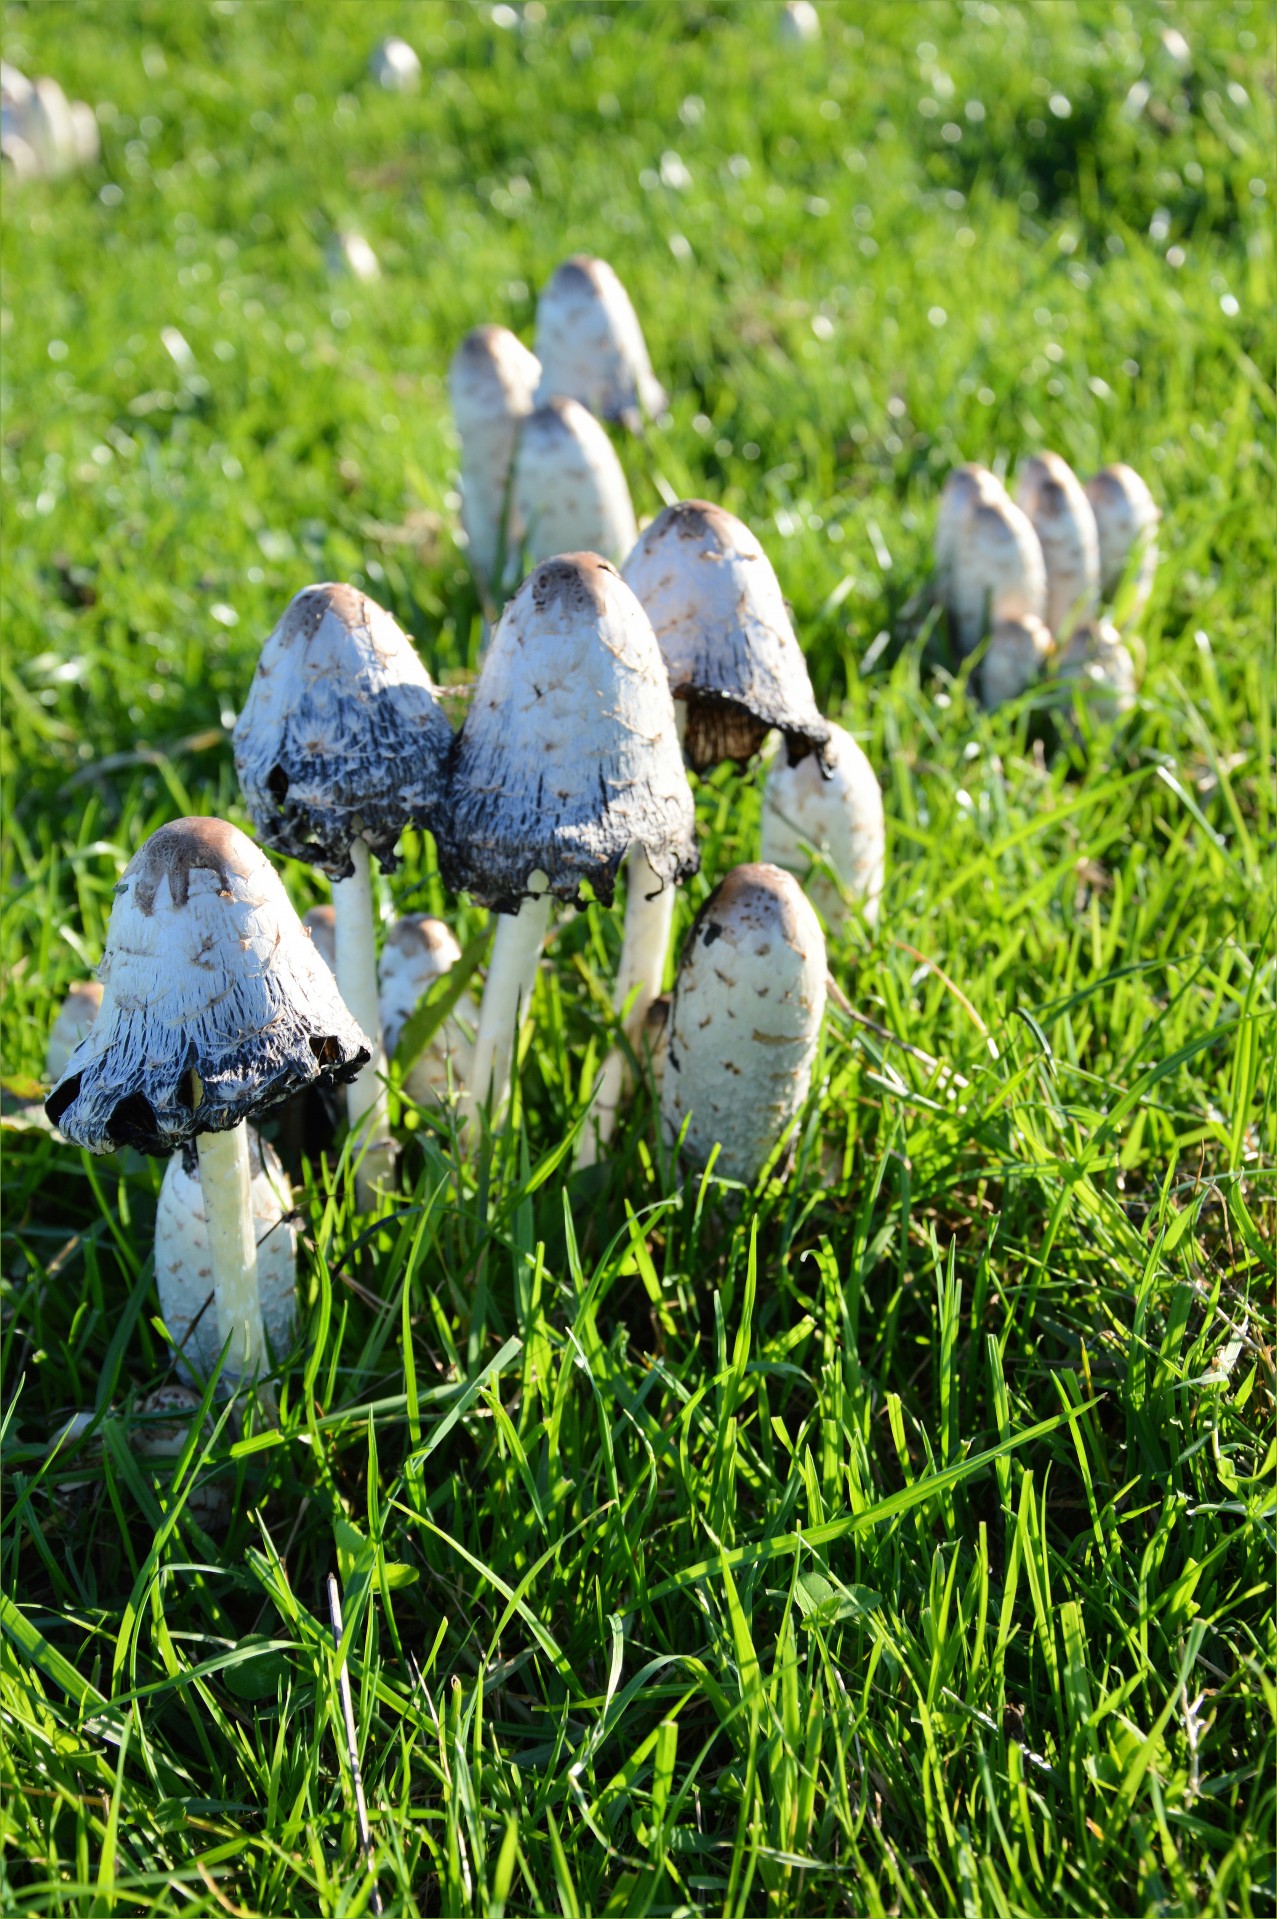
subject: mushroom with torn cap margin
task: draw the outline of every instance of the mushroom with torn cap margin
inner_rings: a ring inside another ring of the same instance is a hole
[[[523,534],[514,509],[512,474],[520,424],[534,408],[534,395],[542,373],[539,361],[507,327],[485,324],[470,330],[454,354],[449,373],[449,387],[456,427],[461,444],[461,517],[471,565],[482,593],[487,594],[497,586],[505,561],[519,550]]]
[[[885,824],[882,794],[875,771],[856,739],[831,722],[828,751],[829,773],[824,775],[814,754],[791,766],[779,752],[769,762],[762,800],[761,861],[783,868],[802,880],[808,897],[832,932],[844,932],[850,922],[849,901],[858,905],[870,927],[877,924],[885,870]]]
[[[538,406],[556,397],[574,397],[601,420],[618,420],[637,433],[644,414],[654,418],[664,410],[668,396],[654,376],[644,336],[630,297],[612,267],[601,259],[577,254],[561,264],[540,294],[537,308],[535,348],[542,370],[536,397]]]
[[[668,1021],[660,1113],[664,1140],[693,1168],[704,1169],[717,1146],[716,1172],[752,1186],[802,1107],[809,1091],[825,1003],[827,967],[825,943],[817,916],[795,878],[773,865],[761,863],[737,866],[708,897],[689,931],[680,959]]]
[[[584,406],[570,398],[556,398],[537,408],[522,424],[515,456],[514,479],[514,512],[528,559],[535,564],[567,552],[591,551],[621,566],[639,534],[627,482],[606,431]],[[515,547],[508,557],[507,582],[514,585],[519,576],[520,551]]]
[[[371,1050],[306,936],[278,877],[261,851],[232,825],[217,819],[185,818],[157,830],[130,861],[115,891],[100,974],[104,988],[101,1010],[46,1102],[47,1115],[69,1140],[97,1154],[129,1146],[160,1157],[195,1139],[211,1256],[218,1334],[228,1376],[243,1378],[262,1370],[266,1353],[251,1206],[246,1120],[322,1078],[349,1080],[365,1062]]]
[[[361,1203],[367,1202],[391,1159],[379,1011],[370,855],[392,871],[398,837],[409,822],[432,828],[444,794],[453,733],[412,644],[387,611],[350,586],[328,583],[308,587],[296,596],[265,643],[244,708],[234,728],[235,762],[248,811],[265,846],[320,867],[332,879],[338,986],[353,1015],[374,1046],[368,1065],[346,1094],[349,1122],[364,1150],[356,1180]]]
[[[611,905],[619,866],[633,846],[643,849],[654,889],[667,888],[697,869],[693,802],[680,755],[669,691],[651,626],[614,567],[594,554],[569,554],[539,565],[509,602],[493,635],[455,751],[448,805],[435,830],[441,874],[451,890],[468,892],[500,915],[481,1008],[465,1108],[472,1139],[485,1099],[496,1116],[508,1094],[519,1008],[529,1000],[553,898],[580,904],[584,884],[602,905]]]

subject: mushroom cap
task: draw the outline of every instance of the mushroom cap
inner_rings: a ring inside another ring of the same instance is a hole
[[[1006,499],[1005,490],[996,476],[987,468],[977,463],[968,463],[951,471],[947,476],[941,493],[936,524],[934,551],[936,572],[943,585],[948,579],[975,506],[987,499]]]
[[[162,1315],[177,1352],[179,1374],[183,1379],[206,1378],[216,1365],[222,1346],[197,1147],[188,1141],[167,1163],[157,1205],[155,1235],[155,1274]],[[296,1232],[291,1218],[293,1199],[287,1176],[274,1150],[250,1127],[248,1133],[251,1214],[257,1251],[258,1286],[264,1327],[273,1352],[282,1357],[293,1343],[296,1302]]]
[[[785,0],[778,21],[778,35],[782,43],[794,46],[813,43],[821,39],[821,25],[818,10],[811,0]]]
[[[506,528],[504,550],[507,555],[517,554],[523,533],[514,510],[511,475],[520,422],[531,412],[541,371],[539,360],[506,328],[487,324],[469,332],[454,355],[449,374],[451,401],[462,449],[461,516],[473,567],[485,583],[493,580],[502,548],[502,526]]]
[[[361,837],[388,870],[394,869],[394,843],[410,820],[430,827],[444,791],[452,733],[433,686],[409,640],[386,610],[350,586],[322,583],[299,592],[265,643],[248,696],[233,733],[235,763],[249,813],[265,846],[316,865],[336,879],[352,874],[351,844]]]
[[[387,1057],[393,1056],[405,1024],[425,992],[459,960],[462,951],[446,922],[426,916],[407,916],[394,920],[387,930],[379,968],[381,1020]],[[450,1074],[453,1086],[465,1083],[473,1045],[459,1023],[457,1013],[474,1025],[478,1014],[470,994],[463,994],[456,1010],[437,1029],[404,1078],[405,1091],[419,1103],[448,1094]]]
[[[644,531],[625,564],[623,576],[644,607],[661,648],[674,697],[688,706],[684,747],[691,767],[699,772],[723,759],[748,761],[773,726],[784,734],[791,763],[815,750],[823,762],[831,728],[818,712],[806,665],[775,572],[751,530],[735,516],[709,502],[690,500],[667,507]]]
[[[302,925],[309,934],[316,953],[332,973],[336,975],[336,912],[333,904],[325,903],[310,907],[302,917]]]
[[[1123,580],[1132,551],[1138,547],[1141,557],[1136,575],[1137,589],[1132,615],[1143,608],[1151,588],[1158,560],[1156,533],[1162,514],[1142,477],[1124,463],[1112,463],[1086,482],[1085,490],[1096,519],[1099,544],[1101,593],[1110,600]]]
[[[667,396],[653,374],[643,332],[628,294],[611,266],[602,260],[581,254],[568,259],[556,271],[538,299],[535,348],[543,369],[536,396],[538,405],[556,397],[574,397],[601,419],[618,420],[637,430],[642,412],[654,417],[665,407]]]
[[[595,552],[620,566],[635,544],[639,532],[625,475],[605,430],[585,407],[571,398],[556,398],[537,408],[522,423],[515,455],[514,514],[533,564],[566,552]],[[518,552],[510,556],[517,569]]]
[[[827,774],[823,774],[813,755],[792,766],[778,753],[768,765],[763,797],[761,859],[801,878],[809,899],[831,928],[841,928],[847,917],[845,901],[837,883],[813,864],[813,853],[821,855],[847,894],[862,902],[867,921],[876,925],[885,869],[885,825],[882,795],[873,766],[855,739],[842,728],[831,724]]]
[[[1051,648],[1052,636],[1044,622],[1029,615],[1023,619],[999,621],[993,626],[980,668],[980,697],[985,708],[991,711],[1021,696],[1038,678]]]
[[[98,980],[76,982],[70,989],[50,1029],[45,1060],[45,1077],[52,1083],[60,1078],[72,1053],[92,1026],[102,1003],[103,988]]]
[[[1093,617],[1098,608],[1100,573],[1098,532],[1093,508],[1077,476],[1062,457],[1050,452],[1027,461],[1017,479],[1017,502],[1032,522],[1042,549],[1046,571],[1046,622],[1057,640],[1067,636],[1074,626]]]
[[[1043,618],[1046,604],[1046,570],[1040,542],[1028,516],[1007,497],[982,499],[973,507],[956,550],[949,587],[949,608],[958,650],[965,657],[975,650],[989,626],[1003,619]]]
[[[370,1056],[370,1044],[351,1018],[331,976],[313,950],[274,870],[259,849],[234,827],[218,819],[182,819],[156,831],[133,857],[116,888],[99,975],[105,987],[100,1012],[45,1103],[48,1116],[67,1138],[97,1154],[128,1145],[163,1156],[200,1132],[225,1130],[321,1079],[350,1080]]]
[[[578,904],[585,881],[604,904],[611,904],[618,868],[632,844],[641,845],[663,885],[697,870],[693,801],[679,749],[673,705],[659,649],[644,611],[611,564],[594,554],[574,553],[538,565],[507,605],[489,646],[455,750],[450,801],[434,830],[444,884],[502,912],[516,913],[522,900],[545,890]]]
[[[693,1166],[705,1167],[716,1143],[721,1148],[716,1168],[725,1176],[752,1184],[807,1095],[823,1016],[827,968],[825,942],[816,914],[795,878],[772,864],[752,864],[736,867],[709,896],[692,925],[681,953],[668,1027],[660,1110],[665,1141],[673,1146],[687,1121],[682,1153]]]
[[[379,86],[388,91],[411,92],[418,88],[421,76],[421,62],[415,50],[402,38],[391,36],[380,41],[370,54],[368,71]]]

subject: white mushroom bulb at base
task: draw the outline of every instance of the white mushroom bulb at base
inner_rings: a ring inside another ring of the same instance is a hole
[[[219,1350],[227,1346],[226,1375],[232,1379],[260,1372],[266,1355],[250,1197],[251,1179],[246,1120],[322,1079],[348,1080],[367,1059],[369,1047],[308,940],[274,870],[259,849],[234,827],[217,819],[185,819],[157,830],[133,858],[116,889],[100,973],[104,989],[100,1012],[46,1101],[47,1116],[66,1138],[96,1154],[128,1146],[161,1157],[196,1139],[213,1271]]]
[[[625,564],[622,575],[643,606],[660,645],[674,698],[685,707],[684,748],[689,765],[699,773],[722,760],[748,761],[773,727],[782,733],[792,763],[813,751],[822,759],[831,731],[816,706],[809,675],[775,572],[751,530],[735,516],[710,503],[691,499],[666,508],[644,531]]]
[[[779,753],[770,761],[764,786],[761,843],[761,860],[796,875],[830,931],[841,933],[849,923],[848,900],[858,905],[869,925],[877,925],[885,868],[885,825],[882,795],[874,768],[853,736],[831,723],[825,775],[813,754],[791,767]]]
[[[472,567],[484,591],[494,587],[507,559],[519,550],[523,532],[513,511],[512,472],[519,425],[531,412],[541,373],[540,363],[513,333],[500,325],[483,325],[469,332],[452,358],[448,385],[461,449],[461,517]]]
[[[154,1258],[161,1315],[172,1340],[181,1378],[202,1383],[214,1370],[221,1351],[211,1251],[196,1145],[188,1141],[172,1156],[166,1167],[157,1205]],[[296,1307],[296,1234],[291,1219],[293,1201],[289,1181],[275,1152],[250,1126],[247,1131],[252,1231],[256,1247],[258,1297],[267,1349],[282,1358],[292,1344]]]
[[[366,1068],[347,1093],[348,1118],[362,1158],[356,1175],[360,1204],[368,1204],[391,1162],[379,1012],[371,857],[393,870],[397,838],[410,821],[431,828],[444,797],[452,733],[433,686],[410,642],[387,611],[350,586],[324,583],[299,592],[265,642],[247,699],[234,729],[235,763],[248,811],[265,846],[319,866],[333,881],[337,982],[345,1002],[374,1047]]]
[[[378,43],[369,58],[369,74],[383,90],[402,93],[415,92],[419,87],[421,79],[421,62],[414,49],[401,38],[390,36]]]
[[[525,419],[519,433],[514,472],[514,514],[528,558],[534,565],[565,552],[593,551],[620,567],[639,535],[626,478],[605,430],[585,407],[571,398],[558,398],[538,407]],[[510,553],[506,576],[512,583],[519,575],[519,551]]]
[[[50,1029],[45,1058],[45,1078],[52,1083],[61,1078],[71,1054],[87,1034],[101,1007],[103,992],[101,983],[95,980],[77,982],[70,989]]]
[[[1157,531],[1162,516],[1143,478],[1125,463],[1113,463],[1087,481],[1085,489],[1095,516],[1099,541],[1100,589],[1104,601],[1112,606],[1121,593],[1116,610],[1123,624],[1135,620],[1148,602],[1158,563]]]
[[[1040,677],[1052,647],[1052,635],[1043,621],[1029,616],[1023,619],[998,621],[991,631],[979,668],[979,689],[981,701],[986,710],[992,711],[1022,696]]]
[[[1075,627],[1094,618],[1098,610],[1100,577],[1099,542],[1094,512],[1079,479],[1062,456],[1049,452],[1026,461],[1017,477],[1016,501],[1032,522],[1042,550],[1046,572],[1046,606],[1044,618],[1058,644],[1066,640]]]
[[[601,904],[610,906],[620,864],[635,846],[644,854],[656,892],[697,870],[693,802],[682,761],[668,685],[650,623],[612,565],[593,554],[568,554],[538,566],[507,605],[488,649],[454,755],[449,801],[435,829],[440,871],[450,890],[468,892],[499,915],[465,1103],[472,1138],[486,1100],[497,1114],[507,1098],[519,1009],[529,1002],[553,898],[580,904],[584,883]]]
[[[668,1021],[660,1121],[667,1146],[681,1145],[683,1160],[694,1169],[704,1169],[717,1146],[716,1170],[721,1176],[752,1186],[800,1111],[808,1095],[825,1004],[827,965],[824,937],[814,910],[793,876],[768,863],[736,867],[709,896],[692,926],[681,955]]]
[[[1052,663],[1051,680],[1056,695],[1055,704],[1070,711],[1079,700],[1095,726],[1111,726],[1134,709],[1137,696],[1137,677],[1134,659],[1117,629],[1110,622],[1098,621],[1077,629],[1065,647],[1057,651]]]
[[[445,922],[425,916],[406,916],[392,921],[387,930],[380,963],[381,1015],[387,1055],[393,1058],[405,1025],[425,993],[461,959],[461,949]],[[448,1097],[450,1090],[459,1089],[468,1082],[473,1043],[465,1028],[475,1031],[479,1013],[469,992],[464,992],[456,1007],[436,1030],[417,1059],[408,1067],[403,1084],[406,1095],[418,1104]]]
[[[654,417],[663,411],[667,396],[653,374],[644,335],[628,294],[611,266],[599,259],[579,254],[562,263],[540,294],[537,309],[535,348],[542,370],[536,396],[538,406],[560,396],[576,399],[601,420],[619,420],[637,432],[644,414]]]
[[[1046,570],[1041,544],[1027,516],[1009,497],[981,496],[972,507],[954,554],[949,591],[950,626],[959,655],[965,658],[974,652],[991,627],[1002,620],[1046,617]]]

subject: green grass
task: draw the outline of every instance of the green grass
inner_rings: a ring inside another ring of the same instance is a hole
[[[768,5],[553,6],[512,32],[464,5],[119,4],[6,6],[6,58],[103,104],[102,168],[4,196],[4,1073],[30,1080],[64,989],[98,960],[114,881],[146,833],[180,812],[240,813],[226,729],[280,608],[309,579],[358,579],[409,628],[436,677],[473,668],[480,614],[456,540],[446,362],[466,326],[502,318],[530,337],[537,286],[573,248],[609,256],[635,296],[673,419],[621,449],[640,513],[689,492],[724,500],[759,531],[793,604],[819,694],[881,771],[891,840],[882,928],[834,944],[830,966],[851,1005],[914,1046],[910,1054],[832,1008],[792,1176],[742,1198],[675,1175],[641,1097],[603,1168],[569,1177],[564,1154],[603,1048],[617,920],[594,909],[557,923],[510,1128],[460,1173],[441,1119],[409,1130],[401,1199],[385,1220],[356,1216],[346,1162],[311,1165],[299,1193],[304,1340],[281,1378],[278,1426],[224,1414],[160,1476],[135,1456],[127,1414],[167,1372],[148,1251],[161,1168],[128,1154],[95,1163],[39,1132],[5,1131],[0,1808],[4,1908],[34,1914],[367,1911],[324,1585],[337,1570],[379,1883],[388,1910],[430,1913],[1271,1914],[1274,1908],[1274,1110],[1273,25],[1264,6],[825,6],[821,48],[782,55]],[[925,580],[938,487],[958,459],[1014,464],[1039,447],[1138,466],[1166,510],[1139,712],[1070,758],[1045,756],[1029,712],[982,716],[961,680],[926,671],[904,607]],[[758,842],[758,775],[715,774],[698,791],[704,867],[678,918]],[[361,74],[372,41],[395,29],[415,40],[430,83],[413,101],[372,94]],[[388,892],[478,933],[482,915],[445,897],[417,840]],[[366,232],[385,269],[375,287],[329,280],[324,244],[344,224]],[[206,1482],[230,1493],[229,1529],[210,1538],[191,1503]],[[75,1450],[44,1452],[70,1413],[113,1409]],[[308,869],[286,867],[299,909],[320,895]],[[1192,43],[1185,72],[1159,37],[1172,24]],[[660,182],[673,150],[691,185]]]

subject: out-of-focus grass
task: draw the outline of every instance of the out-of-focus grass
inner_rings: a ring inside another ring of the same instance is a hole
[[[561,1155],[601,1050],[615,923],[595,909],[562,922],[543,971],[516,1126],[464,1179],[430,1115],[411,1134],[400,1215],[377,1232],[355,1214],[344,1165],[312,1169],[300,1197],[305,1345],[284,1378],[278,1431],[228,1425],[154,1482],[116,1419],[165,1370],[148,1255],[159,1169],[130,1156],[93,1165],[43,1135],[5,1135],[2,1753],[5,1900],[30,1912],[361,1910],[363,1901],[322,1586],[339,1569],[382,1892],[406,1911],[1271,1911],[1273,1151],[1272,34],[1262,7],[822,7],[823,43],[783,53],[771,6],[490,9],[136,5],[6,8],[6,57],[99,104],[104,161],[83,177],[4,194],[4,1071],[36,1075],[59,996],[96,961],[119,868],[151,828],[181,812],[239,813],[225,730],[281,606],[311,578],[359,579],[407,625],[439,677],[473,666],[480,620],[457,540],[446,361],[469,324],[500,318],[530,337],[537,285],[574,248],[605,253],[633,291],[673,415],[622,453],[641,512],[669,493],[719,497],[757,528],[791,597],[820,695],[860,736],[884,779],[892,852],[882,928],[835,944],[831,969],[850,1002],[943,1064],[935,1070],[832,1011],[794,1175],[734,1208],[672,1177],[640,1099],[606,1168],[567,1179]],[[1166,513],[1139,713],[1075,761],[1045,758],[1026,713],[982,717],[961,682],[925,675],[904,607],[926,575],[935,495],[955,460],[1016,461],[1051,444],[1083,470],[1124,457],[1146,474]],[[700,785],[703,871],[678,913],[757,846],[757,773]],[[427,67],[416,98],[381,96],[363,78],[367,50],[383,31],[405,31]],[[415,840],[391,890],[477,931]],[[374,286],[331,276],[326,248],[341,226],[365,232],[384,267]],[[230,1533],[210,1540],[190,1513],[192,1475],[231,1489]],[[42,1447],[70,1412],[102,1409],[102,1426],[49,1465]],[[299,908],[318,882],[286,869]]]

